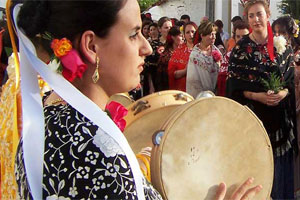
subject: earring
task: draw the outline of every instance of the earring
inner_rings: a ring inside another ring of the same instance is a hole
[[[97,82],[99,79],[99,71],[98,73],[99,67],[99,61],[100,63],[99,57],[96,57],[96,68],[94,73],[92,77],[93,82],[96,83],[97,83]]]

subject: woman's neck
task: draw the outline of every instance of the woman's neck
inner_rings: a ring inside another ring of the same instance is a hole
[[[266,31],[262,32],[252,32],[251,35],[252,38],[251,38],[255,43],[259,44],[263,44],[267,43],[268,35],[267,29]]]
[[[200,49],[204,51],[209,51],[211,49],[212,45],[208,44],[203,43],[205,42],[200,42]]]
[[[189,49],[192,49],[194,46],[193,42],[186,41],[188,42],[186,44]]]
[[[161,41],[164,45],[166,42],[166,37],[163,36],[163,34],[160,38],[160,43]]]

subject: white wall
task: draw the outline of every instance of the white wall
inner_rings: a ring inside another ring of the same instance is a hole
[[[181,15],[186,14],[187,14],[191,17],[191,21],[194,21],[198,26],[200,22],[200,20],[204,15],[205,17],[205,11],[206,5],[205,0],[169,0],[168,2],[163,4],[159,6],[156,6],[146,11],[151,13],[154,20],[158,20],[160,17],[167,16],[171,18],[176,17],[174,18],[180,19]]]

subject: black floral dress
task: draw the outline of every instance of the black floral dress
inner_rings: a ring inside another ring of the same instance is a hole
[[[292,48],[287,45],[285,52],[281,54],[277,53],[275,47],[274,50],[276,56],[273,62],[271,61],[266,45],[258,45],[247,36],[243,37],[232,51],[229,62],[229,75],[226,87],[226,95],[240,103],[249,107],[257,116],[262,122],[269,136],[272,145],[275,164],[275,168],[274,181],[272,195],[272,199],[288,199],[292,197],[285,194],[292,195],[293,181],[292,159],[293,149],[297,152],[297,145],[296,140],[297,134],[295,116],[295,103],[294,80],[294,66]],[[243,91],[260,92],[267,92],[261,80],[268,80],[272,73],[285,82],[284,88],[288,88],[289,94],[276,106],[268,106],[259,102],[244,98]],[[283,191],[286,186],[286,191]]]
[[[46,129],[45,138],[44,166],[43,173],[43,199],[129,199],[137,199],[137,194],[132,172],[127,159],[124,153],[117,143],[107,134],[72,107],[68,105],[58,105],[46,106],[44,109]],[[20,199],[32,199],[31,192],[28,186],[24,165],[22,143],[21,141],[17,151],[15,172],[19,190]],[[144,178],[143,182],[146,199],[161,199],[160,195]]]

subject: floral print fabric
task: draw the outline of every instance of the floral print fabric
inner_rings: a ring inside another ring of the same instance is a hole
[[[46,129],[45,142],[43,182],[43,198],[46,199],[106,199],[137,199],[136,187],[134,181],[131,169],[124,153],[117,143],[111,137],[69,105],[46,106],[44,109]],[[16,162],[16,175],[19,188],[19,192],[22,199],[26,199],[31,197],[26,178],[26,175],[23,163],[23,159],[22,142],[19,147]],[[146,199],[161,199],[159,194],[144,178],[144,188]]]
[[[212,56],[213,55],[207,55],[203,54],[200,48],[200,43],[196,45],[195,45],[191,53],[189,60],[187,69],[187,73],[186,92],[193,96],[194,98],[202,91],[211,90],[209,91],[215,92],[217,80],[218,73],[219,69],[219,65],[215,62]],[[216,46],[212,46],[212,51],[216,50],[219,51]]]

